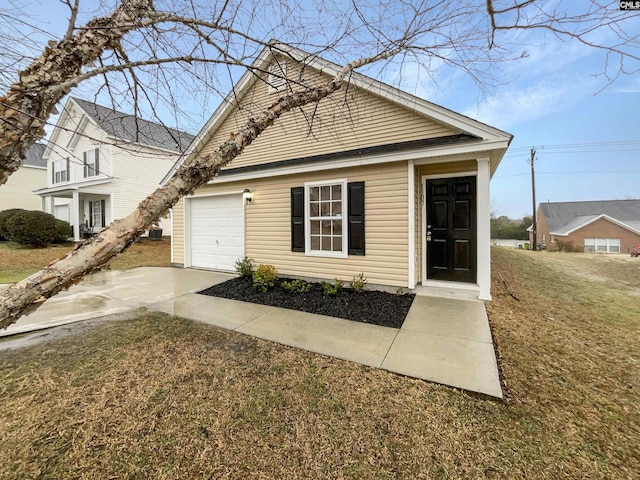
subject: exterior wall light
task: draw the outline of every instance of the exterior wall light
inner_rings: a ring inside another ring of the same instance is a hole
[[[245,201],[245,203],[249,203],[253,202],[253,193],[247,188],[245,188],[243,192],[243,198]]]

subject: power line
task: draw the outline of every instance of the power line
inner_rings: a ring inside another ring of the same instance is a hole
[[[617,140],[619,141],[603,142],[580,143],[566,144],[559,144],[543,145],[535,147],[538,149],[561,148],[583,147],[588,146],[613,146],[640,145],[640,141],[628,140]],[[526,151],[529,157],[529,153],[530,147],[522,147],[515,149],[511,149],[510,152],[515,152]]]
[[[558,171],[550,172],[543,172],[537,171],[536,174],[539,175],[553,175],[576,174],[611,174],[634,173],[640,173],[640,170],[619,170],[617,171],[566,171],[556,172]],[[498,175],[492,178],[506,178],[522,176],[529,176],[529,173],[521,173],[520,174],[502,175]]]
[[[635,152],[640,151],[640,148],[635,148],[633,149],[617,149],[595,150],[597,149],[589,150],[584,150],[562,151],[548,151],[542,152],[548,155],[557,155],[562,154],[562,155],[578,153],[600,153],[623,152]],[[527,153],[523,153],[519,154],[513,155],[508,155],[504,157],[504,159],[513,158],[523,157],[527,157],[530,155]]]

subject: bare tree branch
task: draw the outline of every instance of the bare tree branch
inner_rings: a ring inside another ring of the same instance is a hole
[[[51,42],[43,54],[19,74],[19,82],[12,85],[8,94],[0,98],[0,117],[3,121],[0,125],[0,185],[4,184],[10,175],[19,168],[25,152],[38,139],[44,136],[44,122],[55,111],[55,107],[70,90],[70,86],[65,89],[58,89],[57,84],[79,76],[83,67],[98,60],[106,49],[112,49],[118,45],[123,35],[135,25],[135,20],[140,18],[152,8],[152,0],[124,0],[111,16],[92,20],[88,27],[99,27],[110,25],[111,29],[98,31],[89,28],[69,39],[64,39],[59,43]]]
[[[624,30],[628,22],[639,14],[617,11],[594,0],[582,2],[544,2],[536,0],[491,0],[456,3],[445,0],[401,0],[397,2],[369,3],[329,0],[291,6],[287,1],[231,0],[198,3],[194,0],[167,0],[163,3],[174,12],[157,11],[152,0],[119,0],[113,12],[93,19],[80,28],[76,24],[82,13],[79,0],[59,0],[69,8],[69,22],[60,41],[51,41],[35,59],[21,52],[20,28],[25,26],[51,38],[45,29],[3,7],[1,21],[10,26],[7,33],[0,29],[0,44],[6,44],[6,52],[0,60],[0,80],[12,78],[5,72],[19,65],[23,67],[0,100],[0,186],[18,169],[27,149],[44,136],[44,128],[63,98],[80,82],[96,83],[95,91],[109,91],[113,106],[133,102],[134,115],[150,110],[158,118],[154,100],[161,99],[178,111],[176,92],[181,88],[206,97],[221,90],[221,71],[227,73],[232,84],[236,71],[248,69],[264,82],[270,73],[252,65],[258,53],[268,46],[278,53],[278,46],[270,43],[271,38],[302,46],[312,55],[327,54],[334,63],[345,65],[332,81],[318,86],[307,85],[302,79],[286,78],[288,94],[248,121],[233,139],[222,144],[214,154],[192,160],[180,167],[168,183],[141,202],[131,215],[115,222],[96,237],[52,265],[0,293],[0,328],[7,326],[51,296],[109,262],[181,198],[210,180],[284,113],[325,100],[348,83],[348,74],[377,62],[381,65],[410,61],[421,67],[431,80],[435,75],[432,62],[465,73],[483,89],[494,83],[494,64],[522,56],[509,32],[547,31],[564,40],[569,40],[605,52],[604,74],[610,84],[620,75],[636,71],[640,58],[638,37]],[[309,129],[319,122],[315,110],[306,118]]]
[[[342,88],[346,75],[356,69],[398,53],[392,51],[352,61],[341,69],[331,81],[317,87],[290,94],[278,100],[259,115],[249,120],[232,139],[222,144],[214,153],[203,158],[197,158],[181,166],[169,181],[141,202],[136,210],[124,219],[115,221],[96,237],[70,252],[64,257],[40,271],[0,292],[0,328],[5,328],[15,322],[21,316],[38,308],[43,301],[79,281],[86,275],[104,266],[119,253],[123,251],[156,220],[162,216],[185,195],[191,193],[217,175],[220,170],[237,156],[284,113],[309,104],[315,104]]]

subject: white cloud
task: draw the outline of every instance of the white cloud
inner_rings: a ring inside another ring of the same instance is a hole
[[[489,98],[476,107],[467,109],[464,114],[496,127],[506,129],[512,128],[516,124],[533,121],[569,109],[593,93],[593,84],[581,78],[573,76],[567,78],[555,77],[539,81],[532,85],[505,89],[497,95]]]
[[[440,71],[443,61],[437,58],[427,58],[425,64],[421,64],[413,60],[406,60],[394,67],[389,66],[383,73],[382,81],[397,87],[405,91],[424,99],[431,100],[441,91],[438,85],[440,75]]]
[[[640,93],[640,77],[634,76],[635,77],[629,78],[627,82],[619,82],[621,83],[625,83],[623,86],[615,88],[613,91],[616,93]]]

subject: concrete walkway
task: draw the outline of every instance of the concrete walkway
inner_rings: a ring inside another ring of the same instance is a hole
[[[502,394],[494,350],[484,304],[480,301],[422,296],[417,295],[401,330],[272,307],[200,295],[195,292],[233,277],[222,273],[172,268],[149,268],[100,272],[89,277],[79,284],[49,300],[35,312],[21,319],[6,330],[0,331],[0,337],[18,334],[112,314],[127,312],[143,307],[202,322],[267,340],[409,376],[501,398]]]

